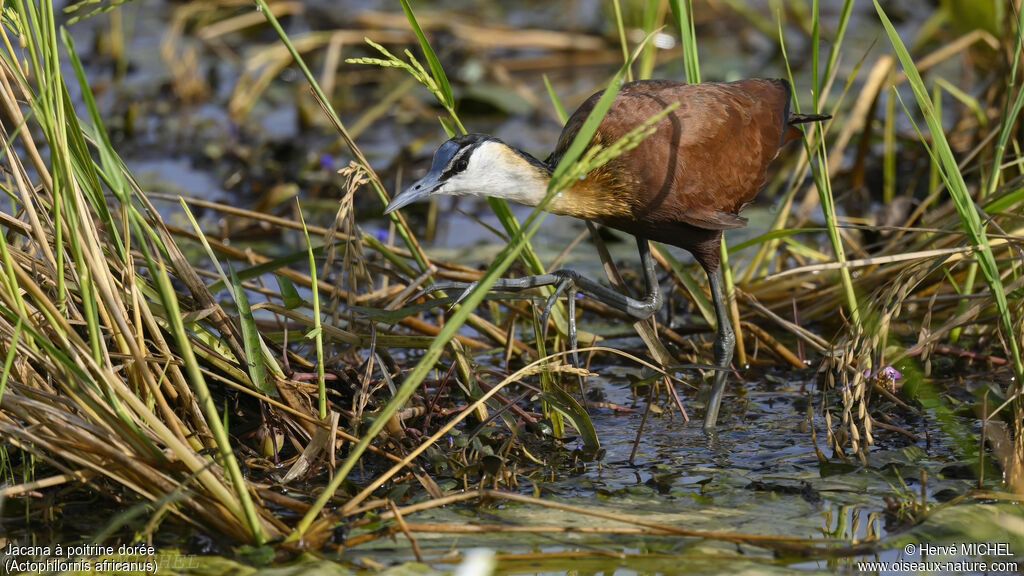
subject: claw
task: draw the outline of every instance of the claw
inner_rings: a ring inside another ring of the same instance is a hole
[[[572,283],[571,279],[567,278],[564,278],[556,284],[554,290],[547,300],[541,317],[542,337],[546,339],[547,326],[551,311],[556,302],[558,297],[570,287]]]
[[[408,301],[414,301],[427,295],[438,291],[447,290],[453,287],[450,282],[444,282],[442,283],[435,283],[422,289],[413,295]]]
[[[421,290],[411,297],[409,300],[414,301],[429,294],[440,291],[457,290],[462,291],[449,308],[449,312],[456,305],[463,301],[468,294],[475,288],[479,281],[469,283],[449,281],[435,283]]]
[[[448,309],[449,313],[454,307],[465,299],[479,283],[479,281],[474,281],[476,282],[469,283],[463,291],[455,300]]]
[[[575,318],[575,289],[572,289],[568,299],[568,335],[571,352],[572,363],[575,368],[581,368],[581,365],[578,352],[578,345],[577,330]],[[586,408],[587,404],[586,393],[585,380],[582,374],[577,374],[578,383],[580,388],[582,405]]]
[[[577,348],[578,348],[577,332],[575,318],[575,299],[571,296],[567,299],[568,315],[568,334],[569,342],[572,352],[574,361],[574,365],[578,368],[579,364]]]
[[[576,285],[575,278],[570,271],[557,271],[553,273],[561,278],[555,286],[547,301],[541,316],[542,338],[546,338],[547,325],[550,313],[559,296],[564,293],[568,294],[567,302],[568,312],[568,336],[571,353],[571,361],[574,368],[581,368],[578,351],[578,337],[575,316],[575,307]],[[586,406],[586,391],[583,375],[577,374],[583,405]]]

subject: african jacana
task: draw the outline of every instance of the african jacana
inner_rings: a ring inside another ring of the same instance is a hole
[[[735,340],[723,299],[720,270],[720,240],[723,230],[746,226],[746,219],[738,215],[765,184],[768,166],[783,144],[802,135],[794,124],[829,119],[828,115],[792,115],[789,111],[792,88],[782,79],[752,79],[734,82],[690,84],[659,80],[624,83],[592,140],[607,147],[675,101],[681,104],[657,122],[656,131],[631,150],[598,167],[553,198],[547,206],[548,212],[590,220],[633,234],[637,239],[648,291],[639,301],[565,269],[534,277],[498,280],[495,290],[518,290],[548,285],[558,286],[557,293],[573,285],[638,319],[647,319],[661,307],[661,296],[648,240],[655,240],[690,251],[707,273],[718,325],[714,349],[716,370],[703,426],[707,430],[715,426]],[[391,201],[384,213],[436,195],[472,195],[498,197],[534,207],[544,199],[551,174],[601,95],[599,91],[582,104],[566,123],[553,153],[544,162],[489,135],[471,134],[454,137],[437,148],[429,173]],[[570,344],[576,348],[574,321],[570,316]],[[464,288],[470,285],[450,283],[431,288]]]

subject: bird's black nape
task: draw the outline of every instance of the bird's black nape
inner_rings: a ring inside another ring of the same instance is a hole
[[[450,142],[457,144],[460,149],[467,146],[475,146],[485,141],[492,140],[498,140],[498,139],[487,134],[477,133],[470,133],[466,134],[460,134],[450,139]]]
[[[552,172],[554,167],[526,152],[505,142],[499,138],[490,135],[477,133],[470,133],[453,137],[448,141],[458,145],[458,149],[469,148],[475,148],[485,142],[490,141],[498,143],[506,147],[521,157],[535,167],[539,168],[549,174]]]

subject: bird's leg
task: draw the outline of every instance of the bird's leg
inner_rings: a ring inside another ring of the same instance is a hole
[[[581,367],[578,350],[577,330],[575,320],[575,290],[571,279],[567,278],[557,284],[548,299],[543,310],[540,322],[542,329],[542,338],[546,340],[547,325],[551,310],[560,295],[568,290],[567,306],[568,310],[568,335],[572,366],[577,369]],[[581,401],[586,407],[586,389],[583,374],[577,374],[581,395]]]
[[[733,353],[735,342],[734,332],[727,314],[721,284],[723,280],[720,269],[708,273],[709,283],[717,320],[717,332],[714,344],[714,353],[715,363],[720,369],[715,371],[711,391],[706,410],[705,419],[703,427],[705,431],[711,430],[715,427]]]
[[[542,337],[546,339],[547,323],[551,311],[559,296],[564,292],[569,291],[569,296],[567,300],[568,314],[568,335],[573,362],[573,366],[577,368],[580,366],[577,349],[577,332],[575,322],[575,289],[574,291],[571,279],[565,279],[558,283],[547,300],[541,316],[540,325],[542,328]],[[583,389],[581,377],[581,392]]]
[[[491,285],[491,290],[518,291],[546,286],[555,287],[542,312],[541,324],[546,329],[548,317],[559,295],[564,292],[568,294],[568,336],[574,367],[579,367],[577,329],[575,319],[575,296],[577,291],[581,291],[637,320],[644,320],[651,317],[662,305],[662,297],[656,271],[656,266],[647,238],[636,237],[646,286],[646,293],[642,299],[635,299],[583,276],[574,270],[564,269],[545,274],[511,279],[498,279]],[[420,294],[444,290],[463,290],[452,306],[467,296],[478,283],[440,282],[430,286]],[[580,376],[580,386],[583,391],[583,380]]]
[[[656,271],[656,263],[651,253],[649,241],[645,238],[637,237],[638,248],[646,286],[646,293],[643,299],[639,301],[638,313],[633,316],[639,319],[645,319],[655,314],[662,306],[662,297]]]
[[[555,286],[555,291],[549,298],[542,315],[542,325],[546,325],[546,321],[557,296],[566,291],[570,297],[569,332],[570,345],[574,351],[577,347],[573,297],[576,291],[581,291],[610,306],[638,320],[643,320],[652,316],[662,306],[662,298],[656,272],[656,265],[650,250],[650,245],[646,238],[636,237],[646,284],[646,293],[642,299],[635,299],[583,276],[574,270],[564,269],[545,274],[511,279],[499,279],[491,286],[492,290],[518,291],[546,286]],[[423,292],[432,292],[442,290],[463,290],[455,303],[457,303],[470,292],[477,283],[441,282],[430,286]]]

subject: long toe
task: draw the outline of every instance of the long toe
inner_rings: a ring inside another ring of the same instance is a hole
[[[472,292],[474,288],[478,285],[479,281],[469,283],[466,287],[458,297],[454,301],[449,309],[449,311],[462,301]]]
[[[412,296],[409,300],[414,301],[429,294],[441,291],[456,290],[464,290],[471,289],[472,284],[462,282],[446,281],[434,283],[424,288]]]
[[[552,309],[557,301],[559,296],[568,289],[572,288],[573,284],[571,278],[564,278],[556,284],[554,290],[547,300],[541,316],[541,322],[542,330],[546,330],[547,323]]]
[[[568,331],[569,345],[571,349],[571,358],[573,366],[578,369],[582,367],[579,357],[578,348],[578,336],[576,322],[575,290],[572,290],[569,295],[568,302]],[[577,377],[581,395],[581,402],[585,409],[587,405],[585,377],[581,374],[577,374]]]

